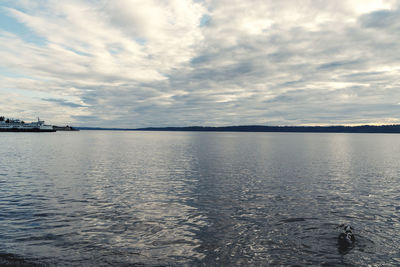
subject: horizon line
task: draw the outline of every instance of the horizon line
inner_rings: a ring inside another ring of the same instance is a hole
[[[176,126],[154,127],[128,128],[121,128],[117,127],[113,128],[97,127],[87,127],[83,126],[79,127],[73,127],[82,130],[102,130],[137,131],[196,131],[229,132],[313,132],[350,133],[400,133],[400,124],[392,124],[388,125],[355,125],[351,126],[343,125],[317,126],[277,126],[259,125],[215,126]]]

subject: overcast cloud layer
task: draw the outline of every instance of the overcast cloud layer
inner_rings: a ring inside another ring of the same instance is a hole
[[[29,120],[39,116],[50,123],[83,126],[127,127],[204,125],[210,126],[258,124],[269,125],[364,124],[379,124],[400,123],[400,1],[356,0],[352,1],[300,0],[204,0],[72,0],[64,1],[48,0],[28,1],[2,0],[0,9],[0,114]]]

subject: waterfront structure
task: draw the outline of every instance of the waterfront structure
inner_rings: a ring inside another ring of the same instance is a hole
[[[44,121],[41,121],[38,117],[38,121],[36,122],[25,123],[25,122],[18,119],[5,119],[5,117],[0,117],[0,132],[54,132],[56,131],[53,127],[52,125],[46,125]]]

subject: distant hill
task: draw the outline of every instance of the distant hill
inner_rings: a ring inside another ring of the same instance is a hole
[[[304,132],[327,133],[400,133],[400,125],[385,125],[375,126],[371,125],[353,126],[273,126],[251,125],[245,126],[233,126],[213,127],[201,126],[179,127],[159,127],[137,128],[133,129],[127,128],[112,128],[90,127],[75,127],[81,130],[109,130],[132,131],[186,131],[231,132]]]

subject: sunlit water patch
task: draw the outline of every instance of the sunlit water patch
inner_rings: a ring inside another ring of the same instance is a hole
[[[265,265],[400,265],[399,246],[400,182],[400,138],[396,135],[349,134],[247,133],[122,132],[82,131],[78,132],[36,133],[0,133],[0,263],[24,266],[60,265],[81,266],[171,265],[228,266]],[[337,239],[341,223],[349,223],[355,228],[356,242],[353,248],[344,252],[338,250]]]

